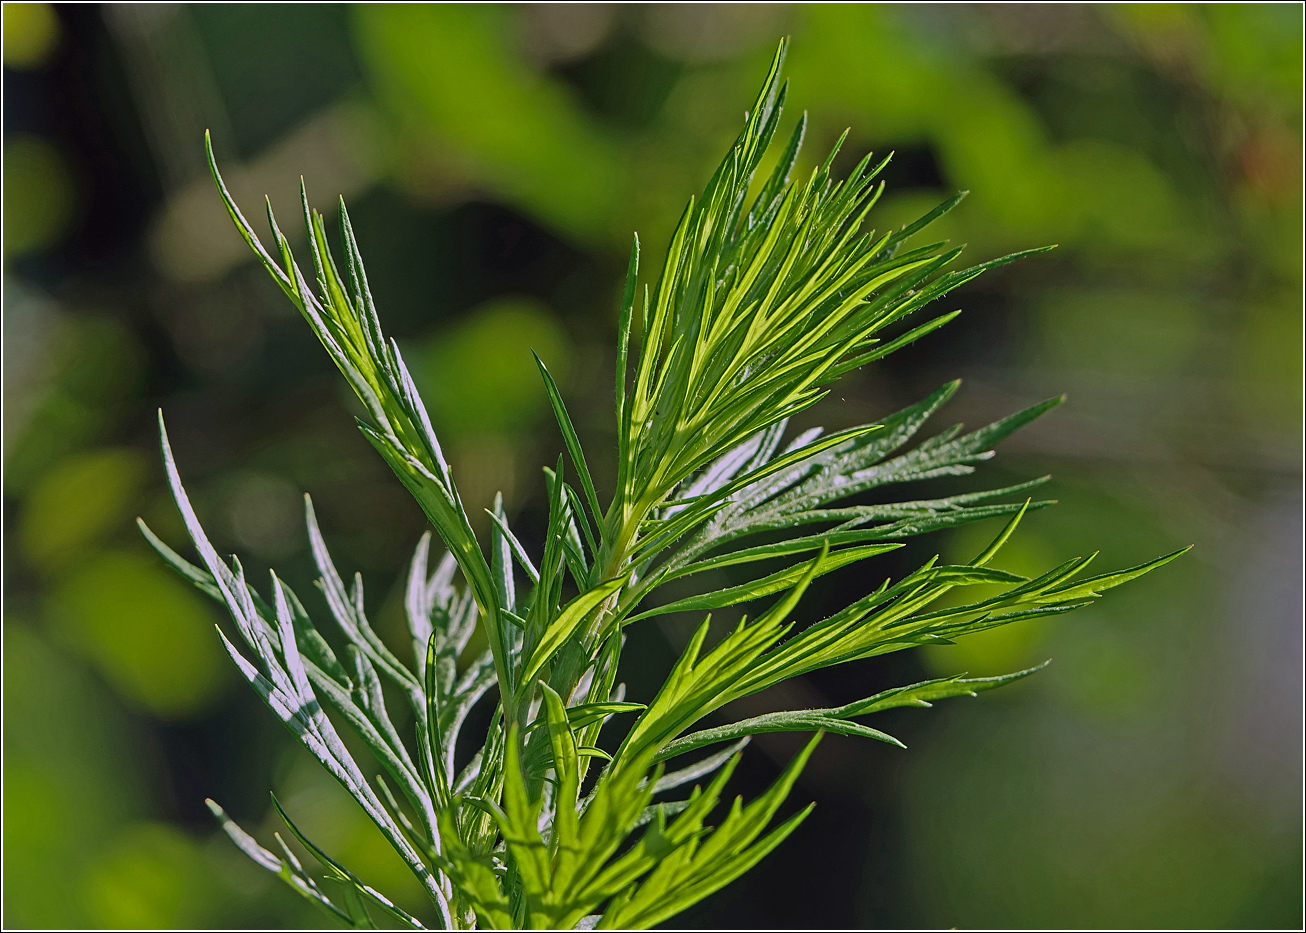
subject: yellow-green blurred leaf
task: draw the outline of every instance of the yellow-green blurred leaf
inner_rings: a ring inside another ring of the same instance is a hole
[[[105,551],[86,559],[60,581],[55,594],[60,623],[73,644],[90,659],[118,692],[160,716],[177,717],[195,713],[215,699],[226,679],[227,665],[212,627],[217,619],[200,597],[148,555],[131,551]]]
[[[524,428],[544,412],[547,398],[531,353],[532,349],[543,359],[558,382],[564,384],[570,368],[570,349],[567,337],[555,315],[540,302],[521,296],[510,296],[482,305],[452,331],[435,335],[416,362],[416,375],[431,407],[437,430],[452,437],[510,433]]]
[[[454,150],[476,180],[492,186],[545,221],[575,234],[601,234],[624,186],[622,154],[612,140],[587,116],[564,85],[535,72],[517,56],[509,11],[491,4],[362,4],[355,9],[360,52],[378,93],[418,134]]]
[[[44,569],[57,568],[75,556],[79,550],[128,521],[130,510],[145,480],[147,469],[145,456],[139,451],[128,448],[102,448],[79,453],[62,460],[51,470],[38,478],[23,506],[20,530],[20,540],[25,557],[34,566]]]
[[[212,879],[212,870],[199,846],[175,827],[160,823],[143,823],[126,827],[104,855],[90,867],[81,893],[94,928],[125,929],[175,929],[201,925],[211,916],[218,893]]]
[[[4,250],[6,255],[15,255],[51,245],[63,231],[70,217],[73,200],[72,183],[63,157],[49,142],[37,136],[22,135],[4,145],[3,202]]]
[[[29,69],[38,67],[46,62],[57,43],[60,30],[58,20],[50,4],[46,3],[5,3],[3,11],[3,63],[6,68]]]

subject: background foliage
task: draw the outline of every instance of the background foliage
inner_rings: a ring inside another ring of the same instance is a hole
[[[694,926],[1297,926],[1301,921],[1301,9],[1295,5],[1002,6],[105,6],[4,5],[4,343],[5,349],[4,922],[20,926],[316,925],[306,905],[241,861],[201,802],[211,795],[254,832],[276,819],[261,789],[272,785],[313,837],[381,889],[423,897],[363,817],[233,677],[210,626],[218,614],[154,560],[129,520],[139,513],[176,548],[185,542],[155,457],[153,409],[163,406],[193,499],[218,548],[279,566],[303,590],[313,571],[300,528],[300,491],[311,492],[339,564],[367,574],[375,618],[388,635],[403,631],[399,573],[423,518],[342,413],[343,388],[302,324],[251,264],[207,182],[200,139],[209,126],[236,197],[294,207],[300,171],[320,200],[346,194],[384,320],[415,367],[473,515],[501,487],[526,534],[543,531],[537,464],[560,452],[529,347],[561,381],[592,460],[615,455],[609,398],[616,306],[631,228],[655,251],[730,139],[778,34],[793,34],[788,74],[810,112],[812,153],[853,125],[847,158],[893,149],[883,220],[905,221],[960,187],[973,193],[944,223],[974,262],[1047,241],[1062,248],[989,275],[957,293],[964,314],[946,329],[853,377],[810,421],[838,429],[898,409],[958,374],[966,381],[942,417],[976,426],[1064,390],[1070,402],[1003,445],[993,481],[1051,473],[1059,507],[1027,518],[1004,568],[1027,573],[1109,541],[1108,564],[1125,567],[1190,542],[1198,548],[1165,572],[1065,621],[1037,622],[810,677],[763,707],[738,704],[731,719],[783,706],[834,706],[923,674],[996,674],[1055,657],[1044,674],[978,700],[885,716],[910,751],[828,736],[792,795],[818,808],[764,865],[675,922]],[[690,631],[670,622],[639,633],[626,652],[631,697],[646,700]],[[803,738],[776,734],[755,739],[733,781],[749,797],[769,786]],[[962,560],[996,529],[980,526],[904,549],[903,569],[935,549]],[[860,584],[833,575],[808,596],[811,619]]]

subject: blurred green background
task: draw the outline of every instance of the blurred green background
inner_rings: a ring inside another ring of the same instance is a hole
[[[233,676],[211,626],[221,614],[166,571],[134,530],[137,514],[180,549],[185,537],[162,483],[153,418],[163,407],[190,491],[218,547],[311,588],[299,495],[310,491],[342,569],[365,573],[372,610],[393,633],[400,627],[399,571],[423,527],[422,515],[353,427],[341,383],[314,339],[239,243],[206,176],[200,140],[209,127],[230,184],[251,217],[266,192],[292,228],[300,173],[320,206],[347,196],[385,324],[406,348],[474,514],[500,489],[527,536],[541,531],[539,468],[561,450],[528,351],[535,348],[560,378],[600,473],[611,459],[610,388],[616,300],[632,229],[656,258],[679,212],[732,140],[779,35],[792,34],[790,114],[810,111],[809,165],[850,125],[841,165],[869,150],[896,152],[876,227],[901,223],[960,188],[973,193],[940,227],[975,260],[1055,241],[1061,248],[978,280],[955,299],[965,313],[945,330],[847,380],[811,418],[834,427],[875,419],[958,375],[966,381],[941,422],[977,425],[1064,390],[1070,402],[1006,443],[983,477],[997,483],[1049,473],[1059,506],[1028,519],[1004,566],[1020,572],[1100,548],[1113,568],[1195,543],[1185,559],[1077,615],[813,676],[757,704],[831,706],[938,672],[1000,673],[1053,656],[1049,670],[1004,692],[884,718],[910,750],[829,737],[793,796],[819,803],[813,817],[758,869],[674,922],[707,927],[1300,927],[1302,854],[1301,346],[1302,10],[1298,4],[1018,5],[58,5],[4,4],[4,925],[16,927],[315,927],[320,917],[217,834],[201,800],[212,795],[267,844],[274,826],[266,793],[272,787],[317,841],[374,885],[419,908],[421,896],[360,813]],[[624,676],[636,698],[652,692],[684,630],[670,621],[635,633]],[[774,735],[751,746],[735,783],[746,794],[765,786],[799,742]],[[964,558],[989,528],[924,542],[884,574],[935,551]],[[807,600],[808,616],[867,585],[847,572]]]

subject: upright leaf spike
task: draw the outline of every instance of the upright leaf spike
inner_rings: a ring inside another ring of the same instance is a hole
[[[562,433],[572,461],[579,475],[595,522],[602,522],[603,515],[589,470],[579,440],[556,383],[544,363],[533,350],[532,355],[544,381],[549,400]]]
[[[975,558],[970,562],[971,566],[980,567],[988,563],[1012,535],[1031,504],[1032,499],[1027,499],[1020,509],[1010,520],[995,539]]]
[[[627,403],[628,355],[631,324],[637,289],[640,244],[637,233],[633,237],[631,252],[626,275],[618,327],[618,343],[616,369],[616,388],[617,424],[620,431],[624,430],[625,414]]]

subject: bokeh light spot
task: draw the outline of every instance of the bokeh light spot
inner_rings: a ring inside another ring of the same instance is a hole
[[[128,448],[104,448],[79,453],[62,460],[37,480],[24,505],[20,528],[20,540],[25,557],[32,565],[42,569],[53,569],[63,564],[86,545],[126,521],[128,511],[142,487],[147,471],[145,456],[139,451]]]
[[[59,34],[58,19],[49,3],[5,3],[3,7],[3,64],[7,67],[18,69],[34,69],[45,63],[57,45]]]
[[[4,145],[3,201],[3,228],[5,255],[16,255],[52,245],[63,231],[71,214],[73,191],[68,169],[62,156],[48,141],[33,135],[22,135]]]
[[[162,567],[154,555],[125,551],[108,551],[97,554],[74,569],[60,582],[55,597],[65,631],[75,646],[90,659],[118,692],[166,719],[197,713],[218,696],[226,678],[228,662],[223,658],[213,626],[216,618],[194,591]]]
[[[534,349],[560,384],[564,384],[570,371],[570,345],[560,323],[550,309],[532,298],[512,296],[493,300],[477,309],[453,330],[432,336],[421,353],[417,378],[434,411],[437,429],[454,436],[512,433],[535,421],[546,404],[541,378],[530,353]]]
[[[144,823],[126,827],[105,856],[96,862],[89,873],[83,893],[92,922],[98,927],[113,929],[175,929],[193,926],[212,910],[213,892],[206,881],[210,873],[201,850],[194,842],[174,827],[159,823]]]

